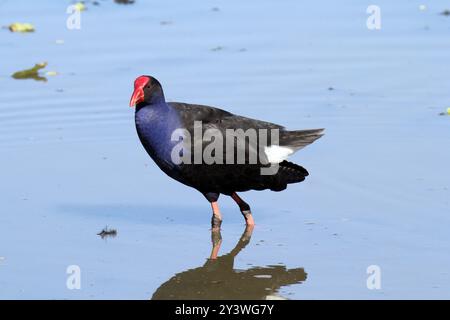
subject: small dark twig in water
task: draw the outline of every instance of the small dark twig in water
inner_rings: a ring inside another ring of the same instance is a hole
[[[136,1],[132,0],[114,0],[115,3],[120,4],[126,4],[124,5],[128,4],[132,4]]]
[[[117,230],[113,229],[110,229],[106,226],[101,232],[96,235],[98,235],[103,239],[109,237],[113,237],[113,238],[117,236]]]
[[[442,13],[441,11],[441,15],[448,16],[450,16],[450,10],[446,9],[448,10],[444,10]]]

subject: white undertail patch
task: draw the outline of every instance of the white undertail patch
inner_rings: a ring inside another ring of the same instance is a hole
[[[268,159],[269,163],[279,163],[285,160],[295,151],[287,147],[284,147],[276,145],[271,145],[273,146],[266,146],[264,147],[264,151]]]

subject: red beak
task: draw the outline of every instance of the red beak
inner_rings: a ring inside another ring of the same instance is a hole
[[[139,103],[144,101],[145,99],[144,89],[143,89],[150,81],[150,77],[146,76],[141,76],[137,78],[136,79],[134,83],[134,91],[130,101],[130,107],[132,107]]]
[[[133,107],[140,102],[144,101],[144,92],[142,88],[138,87],[136,87],[130,100],[130,107]]]

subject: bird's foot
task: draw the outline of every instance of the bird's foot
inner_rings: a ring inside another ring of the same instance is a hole
[[[245,219],[247,227],[248,226],[254,226],[255,224],[252,214],[250,210],[243,210],[242,213]]]
[[[213,214],[212,218],[211,219],[211,224],[212,230],[220,230],[221,224],[222,224],[222,220],[218,216]]]

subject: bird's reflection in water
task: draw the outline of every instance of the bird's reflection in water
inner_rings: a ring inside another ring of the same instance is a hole
[[[225,255],[217,257],[222,240],[220,230],[212,230],[212,240],[213,246],[210,259],[202,266],[198,268],[188,270],[177,274],[159,287],[153,295],[151,299],[263,299],[275,295],[280,287],[293,284],[300,283],[306,280],[307,275],[303,268],[287,269],[284,265],[279,265],[263,267],[253,267],[246,270],[234,269],[234,260],[241,250],[245,248],[250,241],[253,230],[253,225],[246,228],[238,243],[232,251]]]

